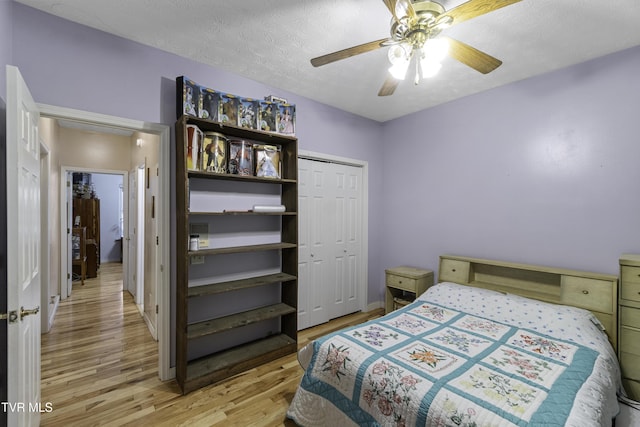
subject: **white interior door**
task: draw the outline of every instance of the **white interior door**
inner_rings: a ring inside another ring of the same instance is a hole
[[[147,245],[147,249],[144,263],[145,267],[144,306],[145,320],[154,339],[157,339],[157,315],[156,308],[158,304],[157,299],[157,279],[158,251],[157,209],[158,191],[158,173],[153,173],[158,171],[159,164],[156,164],[149,174],[149,183],[145,198],[148,209],[145,218],[145,232]]]
[[[125,243],[128,249],[128,258],[126,261],[126,288],[135,298],[136,292],[136,270],[137,248],[137,236],[136,232],[137,220],[137,204],[136,200],[137,186],[137,170],[133,169],[129,174],[128,199],[128,217]]]
[[[136,276],[135,280],[136,284],[135,301],[141,313],[144,313],[144,294],[145,272],[144,266],[145,254],[145,169],[144,164],[137,169],[137,193],[136,230],[136,247],[137,251],[136,258]]]
[[[361,310],[363,294],[362,288],[366,285],[363,273],[366,263],[363,255],[363,173],[362,168],[350,165],[312,160],[301,158],[298,163],[299,225],[299,295],[298,328],[302,329],[326,322],[331,319]]]
[[[360,307],[361,261],[362,228],[361,213],[362,168],[334,163],[329,163],[327,167],[330,180],[329,197],[329,210],[334,215],[330,230],[327,230],[332,238],[331,244],[333,271],[333,292],[330,305],[330,318],[334,318],[358,311]]]
[[[7,382],[8,402],[25,404],[24,410],[7,410],[8,426],[38,426],[40,418],[40,409],[33,406],[40,403],[40,336],[41,326],[39,310],[40,296],[40,174],[38,126],[39,112],[18,69],[7,65],[7,99],[6,116],[7,132],[6,155],[7,193],[7,305],[10,317],[7,321],[7,357],[8,369]]]
[[[67,249],[66,260],[67,269],[66,282],[67,291],[66,296],[70,298],[72,291],[72,283],[73,285],[72,272],[72,230],[75,219],[73,217],[73,205],[72,172],[67,172],[66,177],[66,221],[67,225],[66,230]]]
[[[299,229],[298,256],[299,260],[298,273],[298,287],[299,291],[298,304],[298,328],[303,329],[326,322],[330,319],[327,307],[329,303],[327,290],[328,285],[327,256],[326,242],[327,236],[324,231],[327,227],[326,222],[328,218],[327,205],[325,197],[326,177],[323,163],[299,158],[298,167]]]

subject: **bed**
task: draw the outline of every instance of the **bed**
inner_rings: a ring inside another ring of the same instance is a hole
[[[615,352],[617,332],[617,276],[448,255],[440,258],[438,283],[410,304],[380,318],[321,337],[301,349],[297,357],[305,372],[287,413],[288,417],[303,426],[509,426],[524,425],[547,426],[609,426],[618,412],[617,392],[620,387],[620,374]]]

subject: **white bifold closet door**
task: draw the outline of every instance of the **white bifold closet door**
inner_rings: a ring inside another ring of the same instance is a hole
[[[299,158],[298,190],[299,202],[299,294],[298,329],[303,329],[323,323],[335,318],[360,310],[362,295],[362,213],[363,190],[362,181],[363,175],[361,167]]]

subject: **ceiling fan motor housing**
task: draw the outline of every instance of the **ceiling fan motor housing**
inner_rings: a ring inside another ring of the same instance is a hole
[[[422,16],[430,15],[435,18],[445,12],[445,8],[440,4],[436,2],[429,0],[415,0],[411,3],[418,17],[422,18]]]

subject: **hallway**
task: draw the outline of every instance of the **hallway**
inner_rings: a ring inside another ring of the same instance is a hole
[[[157,344],[151,336],[130,294],[122,291],[122,263],[102,264],[98,277],[86,280],[83,287],[79,281],[73,283],[72,297],[61,302],[51,332],[42,336],[41,360],[42,364],[42,402],[52,402],[53,412],[42,414],[42,425],[68,425],[75,422],[81,425],[94,425],[117,419],[119,424],[126,424],[128,412],[138,419],[145,408],[143,395],[147,394],[157,403],[158,393],[172,399],[178,391],[172,383],[162,384],[158,378],[158,357]]]

